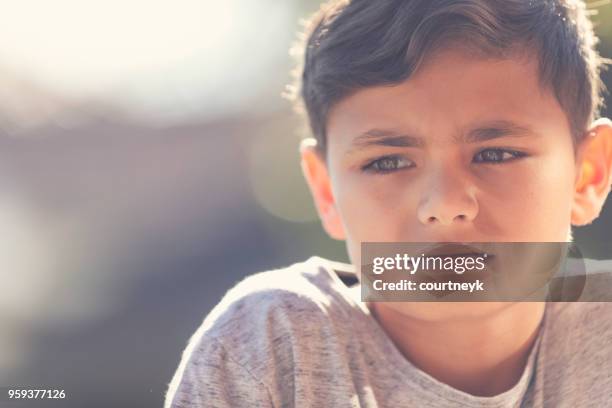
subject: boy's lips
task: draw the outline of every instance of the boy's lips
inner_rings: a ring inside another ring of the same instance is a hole
[[[479,248],[475,245],[468,245],[456,243],[445,244],[437,245],[431,249],[422,254],[426,257],[439,257],[444,259],[451,258],[482,258],[485,265],[489,264],[493,260],[494,255]],[[466,268],[462,273],[455,270],[424,270],[423,277],[424,281],[439,282],[451,280],[455,282],[472,282],[478,279],[485,279],[489,274],[486,266],[484,270],[475,270]]]
[[[491,255],[475,246],[457,243],[450,243],[433,246],[434,247],[423,254],[426,256],[431,257],[435,256],[446,257],[473,256],[482,256],[487,254],[487,256]]]

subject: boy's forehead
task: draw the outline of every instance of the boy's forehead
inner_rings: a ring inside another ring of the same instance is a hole
[[[473,124],[491,122],[507,122],[530,128],[550,121],[567,123],[567,119],[552,91],[542,86],[539,76],[539,67],[536,59],[518,55],[503,59],[483,57],[461,51],[448,49],[429,56],[417,71],[402,83],[390,86],[379,86],[362,89],[340,101],[329,111],[327,127],[330,144],[336,134],[357,136],[371,129],[383,129],[394,128],[416,134],[429,134],[434,131],[454,131],[468,128]]]

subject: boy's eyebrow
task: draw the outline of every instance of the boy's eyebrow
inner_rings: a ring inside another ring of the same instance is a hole
[[[504,120],[499,120],[480,125],[457,138],[456,141],[461,141],[465,143],[475,143],[489,140],[501,137],[520,137],[538,135],[530,126],[520,125],[510,121]]]
[[[380,129],[374,128],[363,133],[354,138],[353,143],[354,147],[363,147],[372,145],[398,147],[423,147],[425,144],[424,139],[406,134],[403,134],[393,130]]]
[[[454,142],[472,143],[476,143],[502,137],[523,137],[537,134],[528,126],[520,125],[505,119],[481,124],[467,132],[459,135],[453,138]],[[423,138],[399,132],[393,130],[374,128],[363,133],[354,138],[353,143],[354,147],[364,147],[374,145],[380,146],[401,147],[424,147],[426,143]]]

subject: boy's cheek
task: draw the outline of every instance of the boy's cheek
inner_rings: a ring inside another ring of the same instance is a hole
[[[391,191],[378,187],[373,187],[373,183],[346,183],[345,187],[337,191],[336,200],[345,228],[348,240],[378,242],[387,241],[394,242],[408,239],[406,231],[416,219],[412,220],[415,216],[415,204],[409,201],[400,199],[401,196],[406,196],[405,189],[396,189],[389,187]]]

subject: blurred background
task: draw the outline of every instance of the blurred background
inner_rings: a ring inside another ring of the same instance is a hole
[[[320,1],[236,0],[123,1],[53,0],[0,1],[0,336],[0,387],[62,388],[69,398],[55,404],[46,401],[39,406],[88,407],[159,407],[189,337],[227,290],[247,274],[303,260],[313,254],[346,262],[344,244],[328,239],[321,229],[299,169],[298,142],[305,134],[304,126],[282,95],[294,63],[287,52],[296,38],[300,19],[317,10]],[[575,238],[589,257],[604,256],[596,243],[610,237],[612,207],[609,203],[597,223],[575,231]],[[612,57],[612,5],[599,1],[591,2],[603,56]],[[612,72],[607,72],[604,79],[612,89]],[[38,406],[33,402],[18,406]]]

